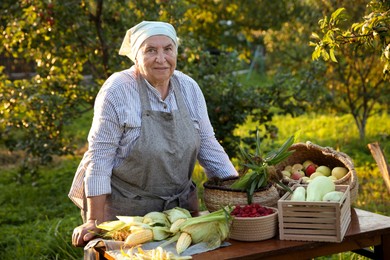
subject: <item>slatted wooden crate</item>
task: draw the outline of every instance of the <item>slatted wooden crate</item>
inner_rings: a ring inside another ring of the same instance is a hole
[[[290,201],[291,194],[287,193],[279,199],[278,203],[279,219],[279,235],[281,240],[317,241],[326,242],[340,242],[342,241],[349,226],[351,219],[350,190],[348,185],[336,185],[336,190],[344,192],[344,194],[340,202],[306,202]],[[295,185],[292,189],[294,190],[299,185]],[[307,185],[300,185],[302,186],[307,187]]]

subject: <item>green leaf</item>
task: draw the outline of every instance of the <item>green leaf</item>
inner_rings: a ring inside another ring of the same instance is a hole
[[[250,177],[247,184],[246,188],[247,190],[251,189],[251,188],[254,182],[255,183],[256,183],[256,179],[257,179],[259,175],[258,176],[258,172],[253,172],[253,173]]]
[[[259,175],[259,177],[257,181],[256,190],[264,186],[265,183],[266,185],[266,176],[264,174],[260,174],[262,175]]]
[[[255,172],[247,172],[246,174],[241,177],[231,185],[231,188],[235,189],[244,190],[242,191],[246,190],[246,189],[251,178],[251,176],[255,174]]]
[[[249,189],[248,190],[248,203],[249,205],[252,201],[254,192],[256,189],[257,184],[256,182],[252,182]]]
[[[260,134],[258,130],[256,132],[256,155],[259,156],[261,155],[260,144],[261,146]]]
[[[322,49],[321,47],[317,45],[315,49],[312,54],[312,60],[318,60],[320,58],[321,54],[321,49]]]
[[[288,151],[284,153],[276,158],[275,158],[268,164],[272,165],[275,165],[283,161],[289,157],[289,156],[295,152],[295,150],[291,150],[289,151]]]
[[[329,51],[330,57],[332,61],[337,63],[338,62],[335,56],[334,52],[334,48],[331,48]]]
[[[242,155],[243,159],[249,161],[250,163],[254,163],[254,162],[251,155],[245,151],[242,147],[239,147],[241,155]]]
[[[257,171],[262,167],[263,167],[262,165],[258,166],[260,165],[253,163],[246,163],[248,164],[243,164],[243,166],[248,167],[250,169],[255,170],[253,171]]]
[[[345,9],[343,6],[342,8],[338,8],[336,11],[332,13],[331,18],[331,19],[335,21],[339,19],[340,18],[340,14],[341,16],[345,10]]]
[[[319,41],[321,40],[318,34],[314,32],[312,32],[311,37],[311,38],[315,39]]]
[[[352,31],[359,31],[363,25],[365,23],[353,23],[351,27]]]
[[[290,187],[289,187],[283,183],[279,181],[276,180],[275,183],[283,188],[283,189],[292,194],[293,192]]]
[[[293,135],[286,140],[280,148],[275,151],[271,151],[265,158],[264,161],[269,165],[273,165],[277,164],[274,162],[280,162],[282,157],[284,159],[288,157],[287,154],[289,155],[292,154],[287,151],[291,146],[294,142],[295,139]]]
[[[329,55],[328,52],[324,49],[322,49],[321,54],[322,58],[326,61],[330,60],[329,59]]]

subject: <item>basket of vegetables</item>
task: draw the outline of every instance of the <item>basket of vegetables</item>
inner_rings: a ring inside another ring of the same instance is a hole
[[[256,203],[248,205],[236,205],[231,214],[233,218],[232,223],[230,229],[230,233],[229,238],[241,241],[259,241],[269,239],[273,237],[277,234],[278,228],[278,209],[271,207],[265,207],[259,204]]]
[[[241,148],[241,153],[243,160],[242,167],[238,178],[228,179],[211,179],[204,183],[204,202],[206,207],[210,212],[218,210],[226,206],[251,204],[256,203],[266,206],[275,207],[280,197],[280,191],[277,189],[281,187],[284,189],[289,190],[288,186],[281,182],[283,176],[280,170],[277,170],[274,165],[280,163],[292,154],[294,150],[289,150],[294,140],[293,136],[286,140],[284,144],[278,149],[272,151],[262,156],[260,150],[260,137],[257,131],[256,142],[256,149],[254,155]]]
[[[295,143],[288,149],[295,151],[287,158],[275,166],[277,170],[282,172],[283,176],[283,183],[290,187],[298,183],[303,184],[308,184],[315,178],[319,176],[325,176],[331,178],[335,185],[349,185],[350,191],[351,203],[357,200],[358,192],[358,177],[352,159],[347,154],[337,151],[330,147],[322,147],[309,141],[305,143]]]

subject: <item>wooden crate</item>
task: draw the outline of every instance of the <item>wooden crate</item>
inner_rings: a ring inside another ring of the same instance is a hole
[[[344,192],[344,194],[340,202],[306,202],[290,201],[291,194],[287,193],[282,196],[278,202],[279,235],[281,240],[317,241],[326,242],[340,242],[342,241],[349,226],[351,219],[350,192],[349,185],[336,185],[336,190]],[[293,191],[296,187],[301,186],[307,187],[307,185],[296,185],[292,187]]]

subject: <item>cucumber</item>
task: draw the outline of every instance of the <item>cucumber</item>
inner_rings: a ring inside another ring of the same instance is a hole
[[[300,186],[295,189],[291,198],[291,201],[305,201],[306,199],[306,189],[304,187]]]

